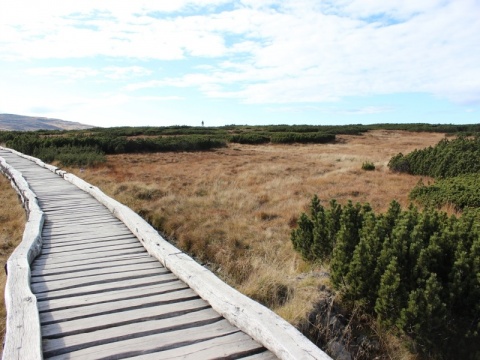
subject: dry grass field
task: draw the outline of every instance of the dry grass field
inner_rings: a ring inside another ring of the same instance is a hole
[[[2,266],[0,272],[0,285],[1,289],[0,312],[1,310],[0,325],[1,339],[3,339],[5,328],[5,317],[6,315],[4,303],[4,291],[6,280],[6,275],[4,269],[7,260],[11,253],[20,242],[22,237],[26,219],[25,212],[15,191],[11,186],[7,178],[0,174],[0,258]],[[1,357],[1,348],[0,355]]]
[[[300,213],[307,210],[311,197],[316,193],[325,205],[333,198],[344,204],[349,198],[355,202],[369,202],[376,211],[385,211],[391,200],[396,199],[404,206],[408,206],[408,193],[420,177],[391,173],[387,166],[389,159],[399,152],[405,153],[435,144],[445,136],[437,133],[417,133],[377,130],[358,136],[338,136],[335,144],[309,145],[250,145],[230,144],[228,148],[206,152],[121,155],[109,156],[106,165],[84,170],[68,169],[101,189],[138,212],[164,233],[165,237],[212,269],[227,282],[244,293],[265,304],[292,323],[296,324],[306,317],[319,295],[318,286],[328,285],[328,277],[324,275],[326,269],[305,263],[293,250],[290,240],[290,233]],[[374,162],[376,171],[361,170],[364,161]]]
[[[405,206],[409,204],[408,193],[421,178],[407,175],[391,173],[387,166],[389,159],[399,152],[407,153],[415,149],[433,145],[443,138],[444,134],[377,130],[358,136],[339,135],[335,144],[309,145],[250,145],[230,144],[227,148],[205,152],[197,152],[119,155],[108,156],[108,162],[98,167],[83,169],[65,169],[98,186],[105,192],[137,211],[161,231],[165,237],[209,267],[232,286],[268,306],[293,324],[298,324],[304,320],[320,297],[319,287],[329,286],[328,265],[314,265],[304,262],[292,249],[290,233],[302,211],[306,211],[313,195],[317,194],[325,205],[333,198],[344,204],[350,199],[355,202],[369,202],[376,211],[386,211],[391,200],[395,199]],[[0,177],[0,246],[3,263],[21,238],[26,216],[15,192],[4,177]],[[367,161],[375,163],[375,171],[362,171],[362,164]],[[405,355],[388,355],[393,359],[406,359]],[[4,286],[6,276],[2,273],[1,281]],[[398,342],[392,338],[386,341]]]

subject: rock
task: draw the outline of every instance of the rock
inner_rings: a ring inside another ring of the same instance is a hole
[[[338,360],[352,360],[352,356],[351,355],[344,344],[340,341],[334,340],[328,344],[327,350],[330,355],[335,359]]]

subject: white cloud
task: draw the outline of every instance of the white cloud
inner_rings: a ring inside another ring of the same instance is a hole
[[[314,2],[306,0],[278,2],[270,1],[260,2],[242,1],[248,7],[210,17],[210,29],[217,37],[220,32],[242,32],[242,36],[228,48],[222,48],[220,39],[210,42],[218,45],[217,52],[206,49],[213,56],[228,55],[230,60],[217,62],[216,68],[191,69],[191,73],[178,77],[134,85],[129,89],[159,86],[197,87],[210,97],[235,97],[251,103],[275,103],[332,101],[345,96],[349,96],[411,92],[425,92],[448,98],[453,101],[470,101],[480,98],[479,86],[475,80],[480,76],[480,59],[479,42],[480,24],[477,14],[480,10],[480,5],[472,0],[458,1],[430,0],[420,3],[416,1],[342,1],[335,12],[323,13],[314,6]],[[394,23],[370,22],[362,18],[381,14],[398,18]],[[188,20],[188,29],[194,29],[196,25],[205,24],[205,16]],[[241,50],[247,55],[237,59],[234,54]],[[273,10],[269,6],[276,4],[277,8]],[[191,55],[197,55],[192,46]]]
[[[151,70],[138,66],[121,67],[117,66],[111,66],[103,68],[106,77],[114,80],[127,79],[135,77],[143,77],[152,74]]]
[[[461,103],[480,103],[480,16],[480,3],[475,0],[329,0],[320,2],[313,0],[244,0],[235,2],[223,0],[131,1],[80,1],[52,0],[48,7],[37,1],[19,0],[3,4],[0,16],[0,60],[9,61],[56,59],[66,64],[45,69],[38,67],[28,70],[29,74],[77,80],[88,78],[119,80],[149,77],[124,87],[129,91],[174,87],[197,88],[207,97],[239,99],[247,103],[302,103],[333,101],[349,96],[418,92],[427,93]],[[68,64],[69,59],[97,58],[119,59],[129,65],[123,66],[76,67]],[[174,65],[172,73],[155,71],[160,60]],[[130,66],[141,60],[147,64]]]
[[[30,75],[48,77],[58,77],[70,80],[83,79],[89,77],[94,77],[98,75],[99,71],[92,68],[84,67],[62,66],[64,67],[33,68],[27,69],[26,73]]]
[[[115,80],[124,80],[134,78],[147,76],[153,73],[151,70],[140,66],[128,66],[124,67],[118,66],[109,66],[97,69],[88,67],[61,66],[63,67],[51,67],[31,68],[26,70],[26,74],[51,78],[60,78],[60,79],[68,82],[88,78],[95,78],[98,80],[106,79]]]
[[[334,113],[345,115],[368,115],[384,113],[393,111],[394,110],[392,107],[378,106],[368,106],[366,107],[359,108],[353,109],[349,109],[344,110],[342,109],[338,109],[331,112]]]
[[[185,99],[184,97],[178,96],[143,96],[135,98],[136,100],[145,101],[165,102],[166,101],[180,101]]]
[[[339,2],[341,11],[351,16],[355,16],[361,18],[365,18],[377,15],[388,16],[394,19],[405,19],[420,13],[425,13],[430,11],[434,11],[447,3],[445,0],[424,0],[420,1],[416,0],[391,0],[387,1],[369,0],[344,0]]]

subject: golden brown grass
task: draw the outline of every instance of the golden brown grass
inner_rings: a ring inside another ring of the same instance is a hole
[[[4,336],[6,312],[3,296],[6,282],[6,275],[4,271],[5,265],[10,255],[15,248],[21,241],[25,225],[26,216],[23,208],[15,190],[11,186],[7,178],[0,174],[0,257],[2,267],[0,271],[0,284],[2,296],[0,302],[1,319],[0,324],[1,340]]]
[[[319,286],[328,284],[327,270],[306,263],[293,251],[290,240],[290,232],[301,212],[305,211],[314,193],[325,203],[334,198],[343,204],[349,199],[361,202],[369,202],[376,211],[385,211],[394,198],[404,206],[408,206],[408,194],[420,177],[391,173],[387,167],[388,160],[399,152],[407,153],[415,149],[436,144],[445,135],[432,133],[416,133],[378,130],[359,136],[338,136],[338,143],[321,145],[246,145],[232,144],[227,148],[209,152],[142,154],[109,156],[106,164],[83,172],[69,169],[141,214],[178,246],[209,266],[226,281],[244,293],[262,302],[294,324],[305,318],[319,295]],[[374,162],[376,171],[364,171],[361,166],[365,161]]]

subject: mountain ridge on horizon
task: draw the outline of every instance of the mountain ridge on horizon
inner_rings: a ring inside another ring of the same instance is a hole
[[[28,116],[12,114],[0,114],[0,131],[25,131],[48,130],[77,130],[93,128],[95,126],[83,124],[82,123],[63,120],[59,119],[36,116]]]

